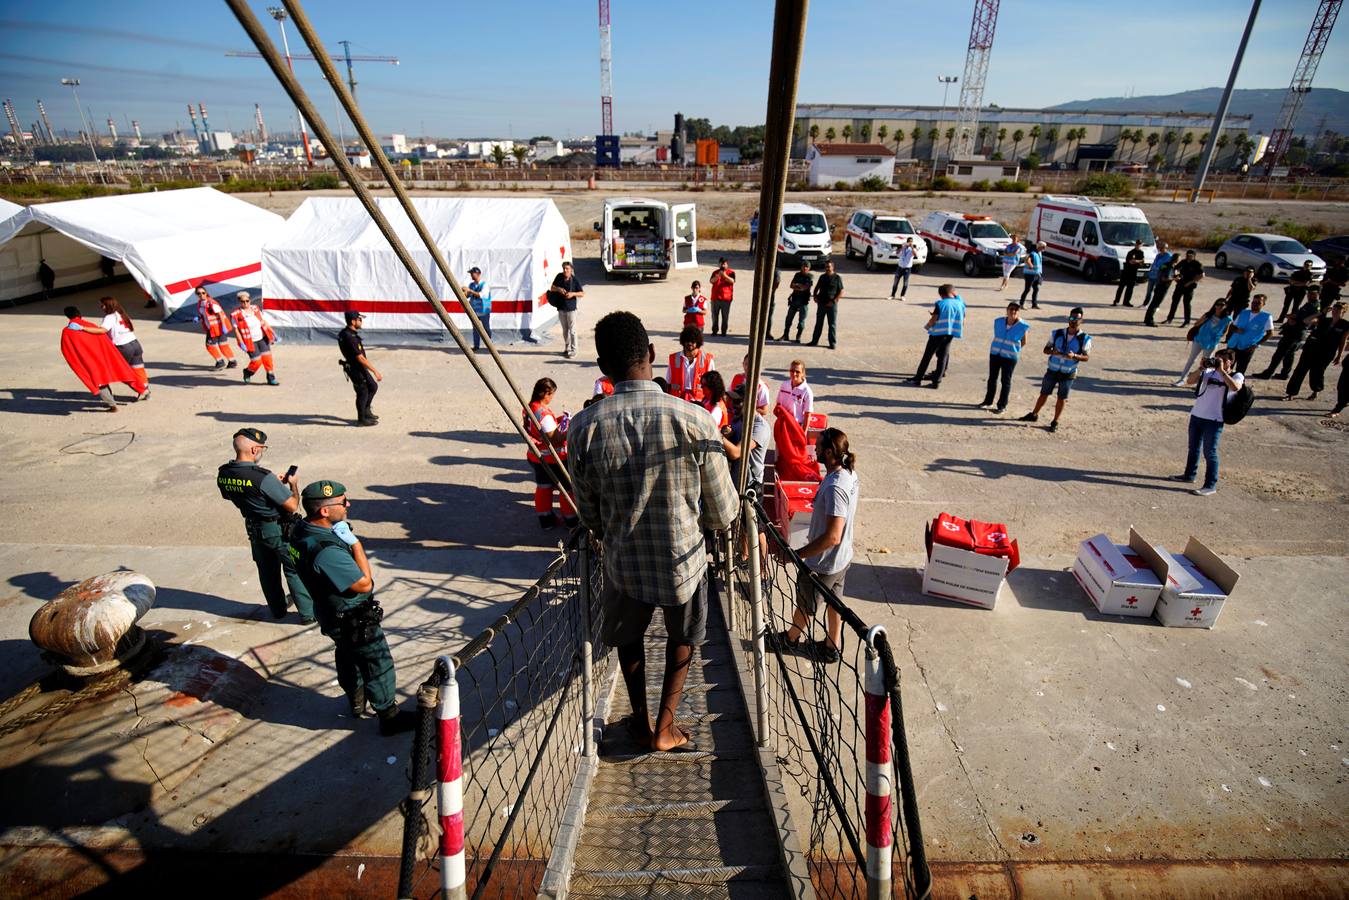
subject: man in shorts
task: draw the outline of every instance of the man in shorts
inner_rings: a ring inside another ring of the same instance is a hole
[[[688,733],[673,722],[695,646],[703,642],[706,627],[708,596],[704,529],[725,529],[737,518],[738,502],[721,439],[710,416],[699,406],[664,393],[653,380],[654,349],[640,319],[628,311],[606,315],[594,328],[599,368],[614,382],[614,394],[574,415],[569,430],[569,468],[581,521],[604,546],[605,573],[602,638],[616,649],[633,712],[623,723],[630,737],[642,747],[660,751],[692,749]],[[668,638],[660,707],[653,724],[648,707],[643,637],[657,607],[661,609]]]
[[[1051,432],[1056,432],[1077,372],[1078,364],[1089,360],[1091,337],[1080,329],[1084,311],[1080,306],[1071,310],[1067,328],[1056,329],[1052,332],[1043,352],[1049,358],[1047,370],[1042,380],[1041,391],[1033,410],[1019,419],[1025,422],[1036,422],[1040,412],[1051,395],[1057,392],[1054,417],[1047,430]]]

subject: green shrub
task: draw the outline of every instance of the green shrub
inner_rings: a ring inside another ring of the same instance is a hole
[[[985,179],[971,183],[967,188],[968,190],[976,192],[986,192],[991,190],[992,186],[989,180]]]
[[[304,180],[303,185],[304,189],[309,190],[327,190],[336,189],[342,187],[342,181],[336,174],[328,173],[317,173],[310,176]]]
[[[863,191],[872,192],[883,191],[888,190],[890,186],[888,181],[884,178],[872,175],[861,179],[856,183],[856,189]]]
[[[1026,193],[1030,187],[1029,183],[1016,180],[1004,179],[1000,179],[993,184],[992,188],[994,191],[1005,192]]]
[[[895,188],[900,191],[908,191],[913,190],[913,186],[908,182],[904,181],[899,181]]]
[[[930,185],[930,189],[935,191],[956,189],[957,185],[952,179],[945,175],[937,175],[932,181]]]
[[[1077,193],[1092,196],[1123,198],[1131,198],[1134,193],[1133,183],[1127,176],[1116,173],[1098,173],[1089,176],[1076,184],[1073,190]]]

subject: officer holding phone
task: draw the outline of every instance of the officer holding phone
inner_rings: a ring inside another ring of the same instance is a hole
[[[267,604],[274,618],[285,618],[288,603],[282,575],[303,625],[315,622],[313,600],[295,568],[284,536],[285,526],[296,520],[300,501],[295,466],[291,466],[284,476],[278,476],[258,464],[267,446],[267,435],[259,429],[246,427],[238,430],[233,437],[234,460],[223,465],[218,470],[217,485],[222,497],[236,505],[243,517],[259,579]]]

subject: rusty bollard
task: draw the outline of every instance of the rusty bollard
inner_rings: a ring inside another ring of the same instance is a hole
[[[153,605],[157,589],[146,576],[127,570],[118,570],[104,575],[95,576],[69,588],[37,610],[30,621],[29,636],[50,662],[61,665],[69,674],[84,677],[115,669],[139,653],[145,647],[145,632],[135,624]]]

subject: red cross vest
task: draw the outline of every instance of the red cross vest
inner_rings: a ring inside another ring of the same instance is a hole
[[[672,353],[669,358],[668,367],[671,395],[687,400],[701,403],[704,398],[704,392],[701,382],[703,375],[713,368],[713,356],[705,350],[700,352],[692,368],[691,375],[691,385],[684,382],[688,368],[685,364],[683,351]]]

